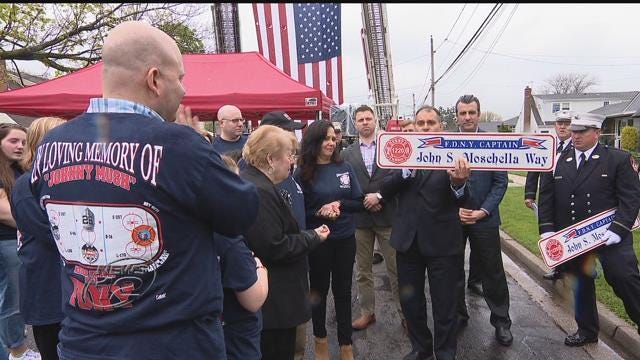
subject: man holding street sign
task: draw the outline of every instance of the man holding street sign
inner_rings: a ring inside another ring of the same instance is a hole
[[[629,153],[597,143],[605,116],[588,113],[581,113],[572,115],[571,127],[574,149],[563,153],[558,159],[555,170],[542,175],[539,204],[539,227],[542,239],[548,238],[556,232],[572,226],[605,210],[616,208],[614,217],[601,239],[606,245],[585,253],[565,263],[566,271],[575,276],[576,283],[574,287],[575,319],[578,326],[577,332],[565,338],[565,346],[580,346],[598,341],[599,323],[596,305],[594,280],[595,256],[599,257],[606,279],[623,302],[628,315],[636,324],[640,324],[640,277],[637,259],[633,249],[631,228],[640,210],[640,181],[637,175],[638,164]]]

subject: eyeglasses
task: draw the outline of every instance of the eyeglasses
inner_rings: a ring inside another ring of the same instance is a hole
[[[229,121],[235,124],[242,123],[243,125],[246,121],[245,119],[241,118],[237,118],[233,119],[222,119],[225,121]]]

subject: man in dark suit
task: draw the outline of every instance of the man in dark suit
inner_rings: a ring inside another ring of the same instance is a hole
[[[554,126],[558,142],[556,150],[556,161],[562,153],[572,149],[570,125],[572,113],[574,112],[564,110],[556,113],[556,116]],[[533,210],[538,190],[540,177],[542,172],[531,171],[527,173],[525,185],[524,202],[527,207]],[[562,266],[554,268],[551,272],[543,275],[543,278],[547,280],[556,280],[563,277]]]
[[[636,324],[640,326],[640,277],[637,260],[633,247],[633,237],[630,230],[640,210],[640,181],[637,173],[638,165],[630,154],[621,150],[598,144],[602,123],[606,117],[601,115],[582,113],[573,115],[571,123],[573,150],[563,153],[558,160],[554,173],[543,173],[540,192],[539,227],[543,238],[608,209],[616,208],[615,216],[603,237],[605,244],[564,264],[567,272],[575,276],[574,292],[575,316],[578,330],[564,339],[567,346],[580,346],[598,341],[599,326],[595,295],[594,277],[595,257],[599,257],[606,280],[622,300],[628,315]]]
[[[510,330],[511,322],[509,315],[509,293],[502,261],[499,231],[500,220],[499,205],[507,189],[508,180],[506,171],[472,171],[469,181],[472,193],[468,207],[460,208],[460,219],[464,225],[464,240],[469,239],[470,247],[470,258],[469,283],[475,275],[481,281],[485,300],[491,312],[490,321],[495,328],[495,338],[501,345],[510,346],[513,340]],[[478,98],[472,95],[464,95],[459,98],[456,104],[457,123],[461,132],[479,132],[480,104]],[[459,296],[459,314],[461,326],[465,326],[469,316],[467,311],[464,291]],[[459,269],[464,280],[464,266]]]
[[[386,261],[386,266],[393,297],[404,328],[404,319],[399,305],[395,249],[390,246],[389,241],[391,233],[391,221],[397,207],[395,199],[391,199],[383,205],[379,204],[370,208],[368,212],[355,213],[354,217],[356,229],[355,235],[356,241],[356,279],[358,286],[358,297],[361,308],[361,316],[352,323],[352,327],[356,330],[363,330],[376,321],[375,308],[374,281],[372,267],[374,256],[374,245],[376,238]],[[362,105],[355,110],[355,126],[359,136],[359,140],[351,145],[342,152],[342,158],[353,166],[357,179],[367,197],[379,197],[378,193],[384,181],[392,175],[392,170],[377,168],[375,161],[376,144],[375,140],[377,124],[373,109],[366,105]]]
[[[383,186],[380,192],[383,204],[397,194],[398,198],[398,210],[394,218],[390,242],[397,251],[396,256],[401,307],[407,321],[409,335],[412,345],[412,352],[405,356],[404,360],[432,359],[434,355],[438,360],[455,359],[457,340],[457,325],[456,302],[452,301],[464,290],[464,281],[459,270],[463,266],[464,252],[462,236],[462,228],[458,216],[458,208],[469,197],[469,187],[467,181],[470,172],[467,161],[463,158],[457,158],[455,170],[407,170],[397,171]],[[421,131],[442,131],[442,124],[438,109],[426,105],[416,112],[416,123],[423,121],[427,124]],[[428,273],[434,328],[434,335],[428,330],[425,291],[425,269]],[[364,206],[376,206],[375,198]]]

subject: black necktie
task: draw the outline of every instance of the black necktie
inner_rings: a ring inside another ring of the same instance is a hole
[[[556,150],[557,153],[560,153],[562,151],[564,143],[564,141],[560,141],[560,142]]]
[[[580,162],[578,166],[577,170],[580,171],[580,169],[584,167],[584,165],[586,162],[586,157],[584,153],[581,153],[580,158]]]

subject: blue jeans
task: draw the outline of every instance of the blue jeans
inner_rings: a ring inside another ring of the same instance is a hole
[[[18,276],[20,263],[17,254],[17,240],[0,240],[0,342],[3,346],[2,353],[0,353],[0,359],[7,359],[8,355],[4,352],[6,348],[16,348],[24,343],[25,322],[19,309]]]

